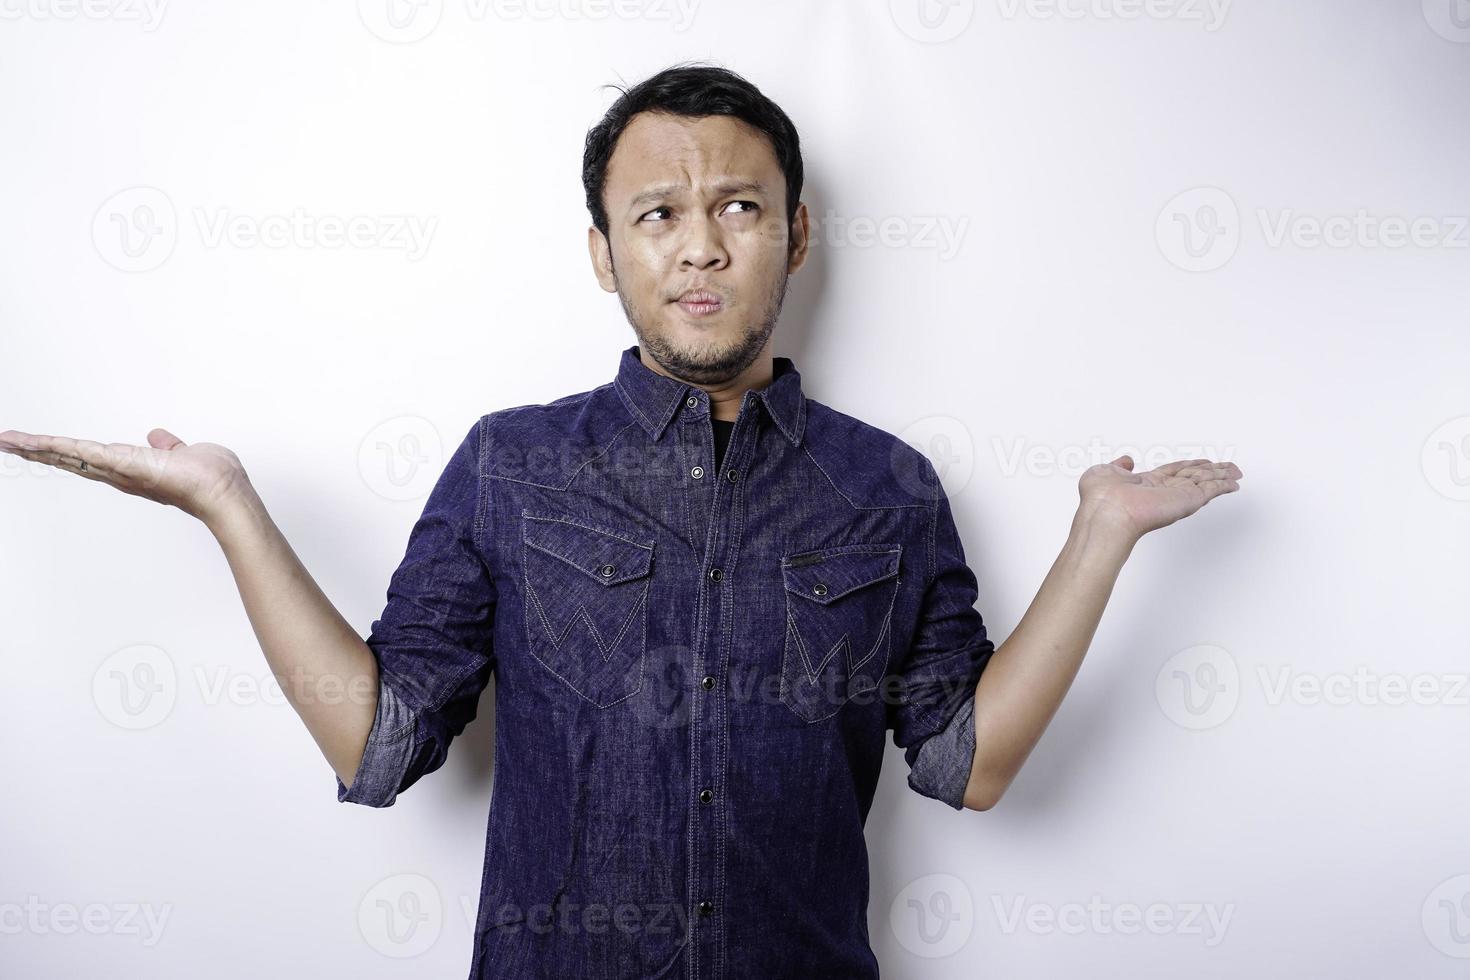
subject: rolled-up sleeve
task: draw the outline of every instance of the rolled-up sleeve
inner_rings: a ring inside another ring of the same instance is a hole
[[[915,630],[898,672],[897,696],[889,705],[889,721],[895,744],[904,750],[909,769],[908,784],[917,792],[961,810],[975,752],[974,690],[995,649],[977,607],[978,583],[966,560],[947,496],[932,465],[925,458],[921,470],[930,489],[929,568]]]
[[[337,777],[337,800],[377,807],[392,806],[400,792],[443,765],[451,742],[476,716],[479,698],[496,664],[492,644],[495,597],[493,579],[483,550],[485,510],[482,449],[488,416],[478,420],[451,456],[410,533],[405,555],[390,579],[386,607],[365,641],[379,664],[379,690],[377,710],[361,762],[349,788]]]

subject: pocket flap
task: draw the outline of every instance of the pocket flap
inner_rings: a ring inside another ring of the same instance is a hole
[[[879,544],[875,545],[850,545],[801,553],[781,558],[782,572],[786,589],[792,593],[822,604],[827,604],[857,589],[897,575],[900,563],[901,544]]]
[[[568,518],[523,513],[523,539],[525,544],[561,560],[580,570],[599,583],[610,586],[645,576],[651,569],[653,542],[636,539],[623,533],[571,522]]]

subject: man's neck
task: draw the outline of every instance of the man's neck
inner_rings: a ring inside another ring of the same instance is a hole
[[[774,358],[767,349],[738,375],[726,382],[715,384],[701,384],[697,382],[688,382],[705,391],[709,397],[712,419],[733,422],[737,416],[745,391],[763,389],[772,382]],[[652,370],[665,376],[674,377],[640,349],[640,360]]]

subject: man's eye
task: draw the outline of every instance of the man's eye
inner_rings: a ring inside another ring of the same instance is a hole
[[[661,212],[667,212],[671,209],[665,206],[664,207],[660,207],[648,212],[641,217],[639,221],[646,220],[651,215]]]
[[[743,201],[730,202],[733,204],[737,204],[745,206],[745,211],[759,210],[759,205],[754,202],[741,200]]]

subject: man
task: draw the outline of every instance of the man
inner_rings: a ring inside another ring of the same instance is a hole
[[[1235,464],[1190,459],[1134,475],[1128,456],[1086,471],[1068,540],[1018,627],[998,649],[988,638],[949,503],[928,459],[893,436],[806,396],[793,361],[771,354],[788,276],[805,263],[809,231],[798,136],[787,115],[740,76],[711,66],[675,66],[625,91],[587,138],[584,162],[591,262],[601,287],[617,294],[636,336],[607,384],[553,401],[493,411],[472,424],[431,493],[366,642],[342,619],[292,553],[232,452],[211,444],[188,445],[157,428],[144,448],[4,432],[4,448],[181,508],[206,522],[221,543],[266,658],[337,775],[338,799],[382,808],[444,761],[493,672],[497,679],[494,784],[471,977],[877,977],[866,928],[868,876],[864,832],[888,732],[905,754],[912,788],[958,809],[988,810],[1002,796],[1057,708],[1079,666],[1120,569],[1138,538],[1239,487]],[[329,678],[367,696],[338,700],[308,696]]]

